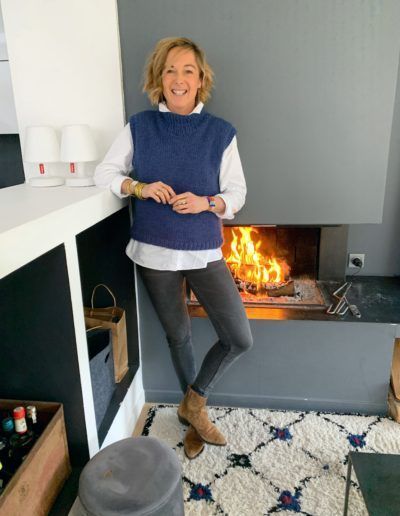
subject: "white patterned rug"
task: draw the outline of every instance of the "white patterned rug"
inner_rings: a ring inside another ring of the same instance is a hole
[[[344,415],[316,412],[302,412],[256,409],[220,408],[209,408],[210,417],[228,438],[227,447],[206,446],[202,454],[193,461],[186,459],[183,448],[184,426],[178,422],[175,405],[158,405],[150,409],[142,434],[158,437],[175,449],[182,463],[185,504],[185,515],[205,515],[254,516],[281,513],[292,514],[296,513],[311,516],[334,516],[343,514],[348,451],[392,453],[400,454],[400,425],[388,418],[374,416]],[[366,516],[367,512],[353,474],[349,503],[349,516]]]

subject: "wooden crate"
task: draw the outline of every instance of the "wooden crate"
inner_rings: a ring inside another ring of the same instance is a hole
[[[11,410],[15,407],[33,405],[37,406],[38,419],[39,423],[46,423],[46,427],[23,462],[7,485],[0,498],[0,516],[7,516],[21,515],[28,516],[41,516],[47,515],[67,478],[71,472],[62,404],[53,402],[46,402],[11,400],[0,400],[0,410]]]
[[[396,339],[395,342],[393,355],[391,375],[391,383],[393,391],[394,397],[398,400],[400,400],[400,339]]]
[[[396,422],[400,423],[400,401],[398,401],[394,395],[392,388],[392,387],[389,388],[388,399],[388,410],[389,416],[391,416]]]

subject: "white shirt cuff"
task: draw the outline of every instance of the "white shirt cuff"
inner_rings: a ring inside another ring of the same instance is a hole
[[[123,182],[127,179],[127,176],[123,175],[119,175],[112,180],[110,187],[112,192],[120,198],[125,198],[129,196],[129,194],[123,194],[121,191],[121,186]],[[134,181],[135,184],[138,181]]]
[[[230,204],[228,200],[227,199],[226,195],[222,194],[219,194],[215,197],[220,197],[224,201],[226,209],[223,213],[215,213],[219,218],[223,219],[230,220],[234,218],[234,214]]]

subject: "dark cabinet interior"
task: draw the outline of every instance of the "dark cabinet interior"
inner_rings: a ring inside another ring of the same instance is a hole
[[[135,375],[139,365],[139,357],[135,292],[134,268],[131,260],[125,255],[125,248],[129,238],[130,221],[129,216],[129,207],[121,210],[76,236],[83,300],[84,306],[91,306],[92,291],[97,284],[105,284],[111,289],[117,301],[117,305],[125,310],[127,330],[129,370],[121,382],[116,384],[113,396],[103,420],[98,430],[99,444],[101,445]],[[113,305],[113,301],[106,289],[100,288],[96,292],[94,301],[96,307],[104,307]]]
[[[24,183],[25,181],[20,143],[20,139],[18,134],[0,134],[0,189]]]

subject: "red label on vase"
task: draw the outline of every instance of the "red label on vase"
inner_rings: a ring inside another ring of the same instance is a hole
[[[39,166],[40,174],[44,174],[45,173],[44,164],[39,164]]]

